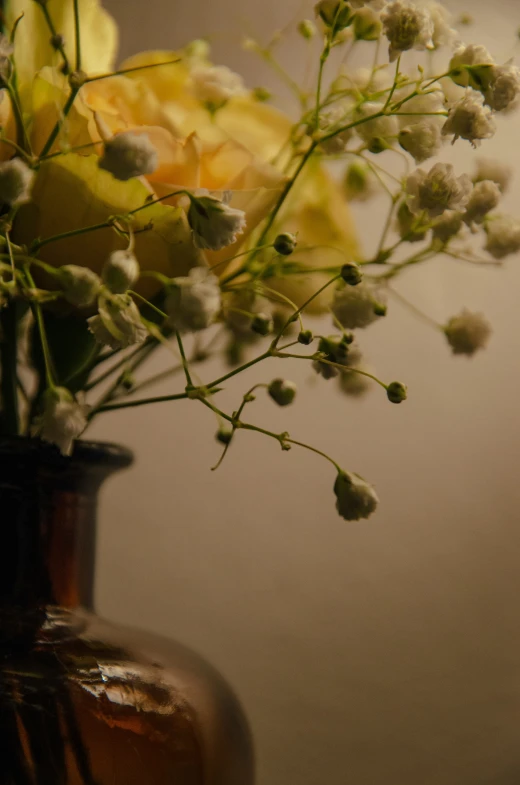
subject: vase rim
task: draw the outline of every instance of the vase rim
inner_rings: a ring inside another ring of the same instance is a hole
[[[0,460],[14,457],[31,459],[44,462],[49,465],[65,468],[74,466],[97,467],[107,470],[128,468],[134,461],[134,454],[129,448],[115,443],[84,440],[75,441],[71,457],[62,455],[57,448],[53,445],[34,438],[18,436],[0,436]]]

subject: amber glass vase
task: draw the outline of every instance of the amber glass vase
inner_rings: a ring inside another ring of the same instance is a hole
[[[92,595],[96,522],[96,496],[101,483],[112,473],[129,465],[133,457],[124,449],[109,445],[78,443],[72,458],[63,458],[54,448],[27,439],[0,439],[0,785],[253,785],[254,771],[250,734],[240,705],[222,678],[207,664],[184,647],[110,625],[93,614]]]

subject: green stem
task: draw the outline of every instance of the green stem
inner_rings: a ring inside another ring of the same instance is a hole
[[[271,350],[268,351],[248,362],[221,377],[208,385],[207,384],[207,389],[211,390],[229,379],[253,366],[262,361],[272,356]]]
[[[310,361],[317,361],[337,369],[344,372],[346,371],[356,373],[371,379],[386,390],[389,388],[384,382],[374,375],[358,368],[346,366],[326,359],[318,355],[300,355],[288,353],[279,353],[274,356],[284,359],[289,358]]]
[[[286,442],[303,448],[307,450],[311,451],[320,456],[324,458],[332,464],[336,468],[338,472],[342,471],[341,467],[329,456],[325,453],[314,447],[305,443],[294,440],[289,437],[285,439]]]
[[[42,3],[38,3],[41,9],[52,37],[57,43],[59,39],[57,30],[51,17],[46,2]],[[71,70],[69,61],[66,53],[63,44],[59,44],[55,47],[62,57],[66,75],[69,74]]]
[[[69,96],[62,111],[61,117],[57,121],[46,142],[41,152],[41,157],[45,157],[49,153],[57,138],[61,130],[63,123],[70,111],[79,92],[79,87],[76,86],[71,88],[71,91]]]
[[[82,63],[81,42],[80,18],[79,7],[79,0],[73,0],[74,6],[74,22],[75,42],[76,56],[75,65],[76,71],[80,71]]]
[[[86,82],[89,83],[117,76],[140,71],[152,68],[157,68],[163,66],[176,64],[182,61],[182,57],[177,59],[160,63],[156,63],[116,70],[112,72],[90,77],[87,78]]]
[[[339,274],[330,279],[311,296],[304,303],[297,311],[290,316],[274,340],[271,345],[271,350],[275,349],[278,343],[281,339],[285,331],[292,321],[299,316],[310,303],[332,284],[341,278],[341,274]]]
[[[104,404],[98,407],[90,413],[89,419],[92,419],[95,414],[121,409],[134,408],[151,404],[187,399],[189,398],[188,393],[181,393],[179,394],[171,395],[133,401],[128,401],[117,403],[110,403]]]
[[[17,92],[11,83],[7,82],[5,86],[9,94],[17,131],[17,146],[21,148],[28,153],[31,154],[31,147],[25,126]]]
[[[181,357],[183,367],[188,387],[192,388],[193,384],[190,373],[187,359],[182,340],[179,330],[175,330],[175,334],[179,350]]]
[[[36,253],[42,248],[50,243],[55,242],[99,230],[113,227],[113,221],[106,221],[102,223],[69,231],[40,240],[35,241],[31,246],[30,250],[32,253]]]
[[[53,364],[50,349],[48,342],[41,306],[38,302],[32,302],[31,306],[38,329],[41,343],[44,360],[47,388],[51,390],[55,389],[56,385],[54,379],[54,375],[52,370]],[[23,269],[30,286],[35,289],[35,284],[33,279],[27,266]]]

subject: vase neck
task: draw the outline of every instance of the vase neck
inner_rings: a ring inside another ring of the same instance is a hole
[[[16,439],[0,440],[0,609],[7,613],[17,609],[28,611],[54,606],[70,610],[81,607],[92,609],[95,556],[97,499],[100,485],[112,472],[131,464],[131,455],[125,450],[108,445],[78,443],[72,458],[64,458],[54,448],[31,440]]]

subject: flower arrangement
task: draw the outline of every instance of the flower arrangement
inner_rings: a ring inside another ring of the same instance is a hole
[[[319,0],[314,15],[296,26],[303,45],[317,51],[312,85],[300,85],[276,63],[275,44],[246,39],[244,46],[274,66],[296,96],[301,112],[294,119],[269,106],[266,89],[247,90],[240,76],[210,62],[208,44],[196,40],[178,52],[144,52],[114,68],[117,28],[97,0],[7,0],[0,43],[0,285],[1,435],[30,435],[54,444],[66,455],[94,418],[117,409],[188,399],[218,415],[221,462],[241,429],[273,438],[285,452],[296,446],[314,451],[334,465],[336,509],[347,521],[370,517],[379,502],[372,485],[313,446],[256,425],[244,416],[262,388],[279,407],[293,404],[298,390],[283,374],[249,386],[235,412],[221,410],[218,395],[228,380],[269,358],[302,360],[324,380],[336,379],[346,396],[360,396],[368,383],[379,384],[393,405],[407,400],[405,384],[383,381],[365,367],[356,339],[357,332],[386,317],[393,281],[410,267],[443,255],[475,264],[501,264],[504,258],[520,250],[520,221],[498,211],[510,172],[483,160],[472,177],[437,159],[445,143],[468,143],[477,148],[495,133],[495,114],[512,112],[520,100],[520,72],[512,63],[498,64],[483,46],[463,43],[441,3],[404,0]],[[348,206],[350,200],[365,200],[375,193],[387,193],[389,206],[376,253],[366,258],[360,250]],[[472,355],[487,344],[491,329],[483,315],[463,310],[438,328],[455,355]],[[147,359],[162,346],[177,356],[171,372],[184,375],[178,391],[166,397],[143,397],[141,390],[163,377],[141,377]],[[199,368],[217,352],[230,366],[217,380],[199,379]],[[366,47],[368,68],[350,69],[347,60],[354,45]],[[312,316],[330,313],[332,335],[313,335]]]

